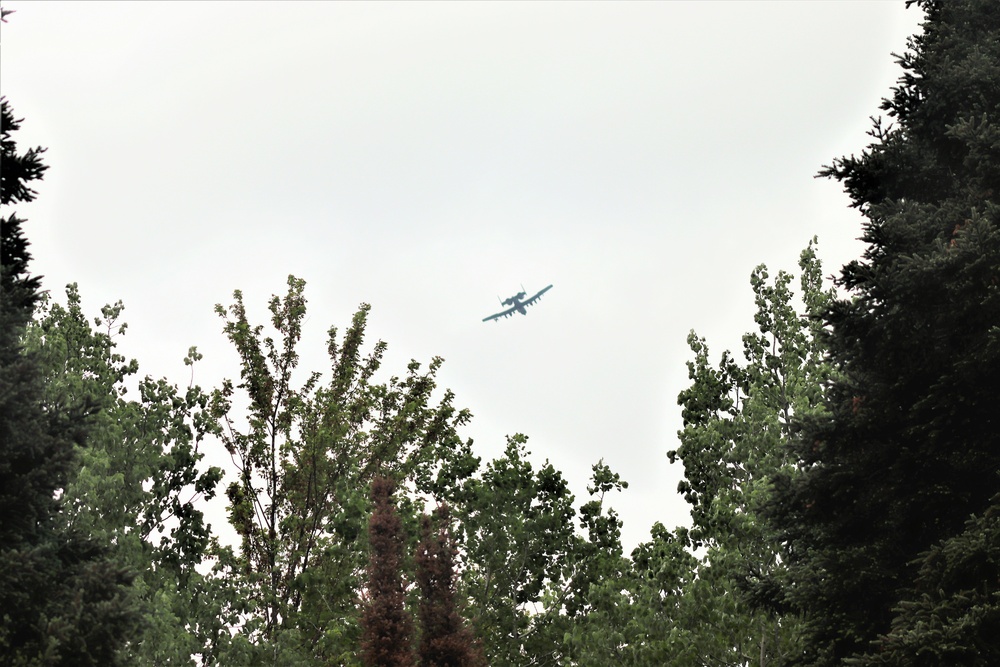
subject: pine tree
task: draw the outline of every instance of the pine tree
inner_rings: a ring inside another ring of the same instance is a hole
[[[963,532],[933,547],[920,561],[916,584],[917,594],[900,603],[889,633],[879,639],[878,650],[866,658],[864,665],[888,667],[956,666],[991,667],[1000,661],[1000,596],[997,574],[1000,557],[1000,503],[996,502],[981,515],[969,519]]]
[[[923,33],[911,39],[907,53],[898,59],[905,73],[883,107],[894,124],[874,120],[873,141],[860,156],[839,159],[821,173],[840,181],[865,219],[863,239],[868,245],[863,257],[845,266],[838,283],[849,292],[827,310],[830,355],[842,376],[826,392],[829,413],[805,421],[795,443],[800,472],[780,478],[770,515],[788,542],[789,576],[783,587],[784,599],[808,617],[808,645],[802,664],[834,665],[850,659],[873,665],[914,616],[914,605],[940,595],[961,595],[964,584],[937,588],[946,563],[969,563],[954,550],[976,548],[971,531],[995,530],[995,520],[986,521],[993,497],[1000,491],[1000,431],[995,400],[1000,393],[1000,143],[1000,15],[994,0],[919,0],[927,15]],[[996,623],[996,559],[985,570],[967,566],[971,585],[994,605],[965,620],[970,624]],[[1000,658],[995,641],[980,662],[950,662],[945,658],[904,664],[997,664]],[[926,634],[926,647],[936,642]]]
[[[39,363],[23,351],[22,339],[40,296],[40,277],[29,275],[29,245],[21,227],[25,221],[12,212],[0,219],[2,249],[0,283],[0,564],[0,653],[9,665],[116,665],[117,652],[128,638],[138,616],[128,586],[132,577],[109,557],[108,547],[69,527],[61,514],[59,498],[76,469],[75,446],[86,443],[88,406],[47,404]],[[4,98],[0,102],[0,146],[2,165],[1,206],[33,201],[36,193],[28,184],[42,177],[47,167],[40,161],[44,148],[32,148],[19,155],[12,133],[21,126]]]
[[[368,601],[362,617],[362,657],[365,667],[410,667],[414,665],[412,641],[413,633],[412,620],[405,606],[406,586],[402,571],[405,545],[405,536],[392,499],[396,484],[387,477],[377,477],[371,483],[373,507],[369,525],[369,540],[370,558],[368,572]]]
[[[420,593],[419,618],[421,630],[418,652],[419,667],[477,667],[485,665],[485,658],[472,632],[457,610],[454,563],[457,552],[450,533],[450,512],[447,504],[442,504],[434,512],[436,527],[429,516],[423,515],[421,519],[421,540],[417,548],[416,561],[416,578]]]
[[[52,492],[67,477],[72,466],[72,448],[48,435],[40,418],[38,372],[37,364],[23,355],[21,340],[39,298],[40,277],[30,275],[28,268],[31,256],[22,228],[24,220],[12,213],[0,219],[0,300],[0,361],[3,371],[0,393],[4,455],[0,461],[0,511],[0,544],[7,545],[28,537],[40,521],[57,511],[57,503]],[[2,165],[0,172],[0,205],[6,206],[34,200],[36,193],[27,183],[41,178],[47,168],[41,161],[42,148],[33,148],[19,155],[11,134],[20,128],[20,121],[15,119],[5,98],[0,101]],[[26,415],[33,415],[36,419],[28,420]]]

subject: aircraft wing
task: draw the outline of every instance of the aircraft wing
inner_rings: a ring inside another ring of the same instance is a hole
[[[527,306],[531,305],[540,299],[542,295],[554,286],[550,284],[534,295],[530,298],[523,302],[522,301],[522,305]]]
[[[511,307],[511,308],[487,317],[482,320],[484,322],[492,320],[497,320],[502,317],[506,318],[512,315],[515,311],[517,307]]]

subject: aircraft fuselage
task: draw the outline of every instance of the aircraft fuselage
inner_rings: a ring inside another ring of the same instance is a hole
[[[513,296],[502,302],[503,305],[512,306],[519,313],[526,316],[526,308],[522,301],[522,300],[526,293],[522,292]]]

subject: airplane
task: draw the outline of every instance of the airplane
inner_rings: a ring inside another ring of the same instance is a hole
[[[498,320],[502,317],[505,318],[510,316],[517,312],[521,314],[526,314],[526,307],[534,304],[547,291],[554,286],[550,284],[527,300],[523,300],[527,293],[523,290],[506,299],[501,301],[501,305],[510,307],[503,311],[484,318],[483,321]]]

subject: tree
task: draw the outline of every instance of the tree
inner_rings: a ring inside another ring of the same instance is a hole
[[[801,434],[793,441],[799,470],[779,477],[769,516],[787,542],[788,570],[778,597],[806,615],[808,632],[802,665],[871,664],[899,638],[900,624],[916,620],[915,610],[942,594],[926,587],[945,573],[937,569],[946,553],[951,563],[967,562],[956,550],[974,547],[978,540],[969,531],[988,531],[987,513],[1000,487],[1000,439],[995,401],[1000,386],[1000,237],[997,201],[1000,184],[1000,143],[996,141],[1000,101],[1000,14],[989,0],[922,1],[915,3],[927,12],[923,32],[911,39],[906,53],[898,59],[904,73],[892,96],[881,104],[895,124],[874,120],[873,141],[860,155],[834,161],[822,174],[839,180],[864,218],[865,255],[844,267],[838,282],[848,293],[827,308],[830,356],[839,372],[826,393],[827,412],[803,420]],[[999,662],[996,644],[982,646],[984,665]],[[968,618],[970,624],[991,623],[987,614]],[[960,591],[949,585],[943,594],[957,596]],[[995,564],[987,575],[995,582]]]
[[[822,386],[832,371],[824,359],[820,323],[813,316],[832,298],[831,289],[824,289],[814,241],[800,254],[800,307],[791,288],[793,275],[781,270],[772,281],[765,266],[758,266],[751,275],[757,330],[744,336],[743,364],[726,351],[717,366],[711,363],[707,342],[692,331],[688,339],[694,358],[687,364],[691,386],[678,395],[684,421],[677,449],[667,453],[672,462],[682,462],[686,474],[678,489],[691,505],[692,527],[670,531],[658,524],[652,528],[652,540],[635,548],[629,563],[605,569],[587,592],[587,617],[574,628],[575,657],[582,666],[603,664],[696,666],[709,665],[774,665],[795,652],[800,633],[796,616],[754,607],[755,582],[780,568],[781,555],[759,513],[770,494],[771,477],[790,464],[787,449],[793,416],[821,411]]]
[[[406,582],[403,576],[404,549],[407,541],[392,499],[395,484],[391,479],[379,476],[372,481],[371,492],[373,508],[369,524],[369,559],[367,583],[367,599],[362,617],[361,654],[365,667],[410,667],[415,664],[413,653],[413,622],[406,605]]]
[[[634,664],[630,658],[641,651],[640,647],[647,639],[641,636],[652,624],[646,625],[641,633],[633,633],[636,617],[648,609],[644,605],[651,600],[639,601],[641,584],[634,561],[624,557],[620,538],[622,523],[613,509],[604,507],[607,493],[625,489],[628,485],[601,460],[592,467],[593,475],[587,489],[592,499],[580,506],[579,521],[582,532],[577,537],[573,555],[568,595],[562,595],[564,611],[570,622],[565,637],[565,651],[572,663],[584,667],[611,664]],[[634,553],[640,552],[644,545],[640,545]],[[651,664],[640,660],[637,664]]]
[[[866,663],[883,667],[924,667],[954,665],[981,667],[993,665],[1000,652],[1000,592],[998,588],[997,573],[1000,549],[1000,497],[985,512],[968,520],[964,531],[934,546],[920,559],[914,594],[896,608],[890,631],[878,641],[879,650],[866,658]]]
[[[232,639],[222,626],[210,659],[228,664],[280,661],[284,664],[322,660],[354,664],[360,639],[359,602],[367,557],[363,537],[370,504],[364,493],[376,475],[389,476],[419,492],[431,494],[470,473],[478,463],[456,431],[471,415],[452,406],[453,394],[447,391],[434,406],[435,375],[443,360],[435,358],[424,373],[416,361],[409,363],[406,378],[391,377],[385,384],[374,382],[386,345],[380,341],[366,357],[362,350],[369,307],[363,304],[341,341],[335,327],[329,330],[330,381],[321,387],[319,373],[313,373],[298,387],[293,376],[298,363],[298,344],[306,311],[305,282],[290,275],[286,296],[270,300],[271,323],[280,340],[263,335],[263,327],[250,325],[239,290],[231,308],[217,307],[225,332],[241,358],[241,383],[235,387],[228,380],[213,396],[214,413],[223,427],[221,441],[232,459],[236,479],[227,488],[230,521],[242,540],[238,551],[220,550],[217,577],[225,579],[231,596],[223,604],[222,617],[240,630]],[[417,508],[405,495],[399,502],[404,521],[416,522]],[[233,406],[239,388],[247,405],[245,419]]]
[[[680,446],[669,454],[671,461],[682,461],[686,474],[678,489],[692,506],[692,527],[689,534],[695,546],[704,549],[704,555],[682,601],[682,612],[690,618],[683,625],[692,629],[688,644],[699,652],[698,660],[730,665],[774,664],[797,652],[801,631],[797,616],[780,609],[755,607],[761,581],[773,578],[785,556],[761,515],[771,496],[774,477],[794,464],[789,447],[794,420],[823,414],[823,388],[834,372],[825,359],[822,324],[818,316],[833,298],[833,289],[824,287],[814,238],[799,258],[801,315],[796,307],[791,274],[780,270],[771,283],[766,267],[760,264],[751,275],[757,330],[743,335],[744,366],[725,353],[717,369],[709,365],[707,344],[693,333],[688,339],[696,359],[688,364],[691,386],[680,394],[677,402],[683,406],[684,429],[679,433]]]
[[[183,391],[168,382],[147,377],[138,382],[137,400],[128,398],[127,380],[138,372],[138,363],[117,353],[115,339],[128,328],[121,322],[122,302],[104,307],[92,325],[83,314],[78,286],[68,285],[66,306],[54,302],[45,294],[25,335],[25,345],[42,366],[46,403],[59,406],[80,399],[99,409],[92,417],[87,445],[79,450],[80,469],[62,494],[63,520],[72,528],[112,545],[115,560],[137,574],[132,588],[142,605],[144,617],[140,634],[123,650],[130,664],[191,664],[193,655],[201,652],[196,586],[203,576],[197,572],[211,540],[200,506],[202,500],[211,497],[221,473],[217,468],[199,469],[201,442],[214,431],[206,394],[193,384]],[[193,347],[184,362],[193,364],[200,356]]]
[[[493,666],[537,664],[556,664],[563,651],[563,620],[560,616],[568,572],[576,539],[573,522],[576,512],[568,485],[562,475],[547,461],[537,472],[527,459],[526,436],[509,436],[504,455],[488,463],[485,468],[455,487],[444,499],[454,507],[458,521],[458,537],[463,559],[462,588],[469,599],[477,636],[482,640],[488,663]]]
[[[456,577],[454,568],[457,551],[450,534],[451,515],[447,504],[440,504],[434,513],[436,528],[429,515],[421,516],[421,538],[416,555],[416,579],[420,592],[419,614],[420,632],[418,655],[420,667],[480,667],[486,664],[481,647],[458,609],[457,602]]]
[[[530,462],[524,434],[508,436],[505,453],[455,485],[441,487],[438,497],[447,500],[457,519],[455,539],[460,561],[459,593],[469,600],[469,613],[489,665],[568,665],[574,654],[573,628],[590,610],[589,591],[595,582],[617,575],[621,564],[620,519],[602,503],[605,494],[628,486],[602,462],[595,465],[590,492],[592,499],[577,509],[565,478],[547,461],[537,469]],[[579,531],[573,523],[579,516]]]
[[[40,277],[30,275],[28,243],[22,231],[23,220],[13,213],[0,218],[0,431],[0,563],[0,651],[12,665],[117,665],[119,648],[129,639],[138,618],[129,589],[131,575],[108,556],[108,545],[64,524],[61,497],[78,466],[75,447],[86,442],[92,406],[80,401],[52,405],[46,399],[42,372],[37,359],[23,351],[22,339],[39,298]],[[0,99],[0,185],[0,206],[32,201],[37,193],[28,184],[42,177],[46,168],[40,158],[45,149],[35,148],[19,154],[12,134],[20,127],[5,99]]]

